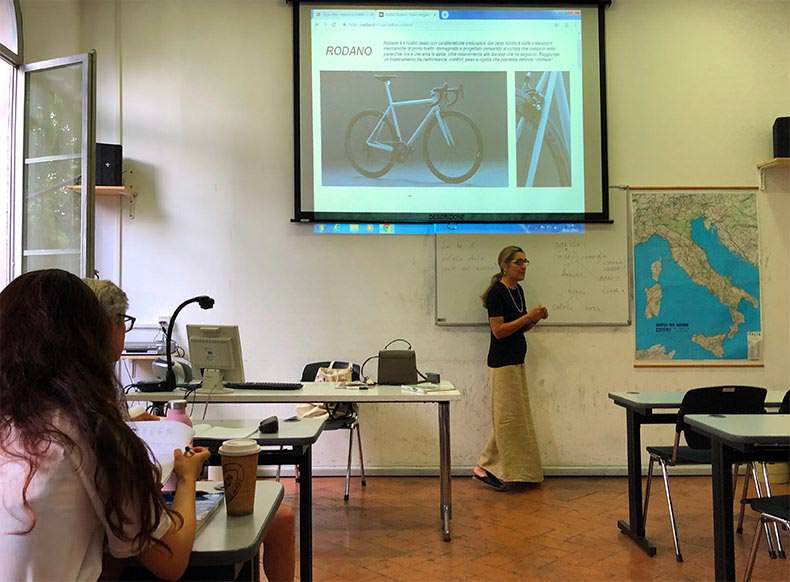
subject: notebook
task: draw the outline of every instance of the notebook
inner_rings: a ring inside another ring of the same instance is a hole
[[[191,441],[193,436],[193,429],[180,422],[165,420],[159,421],[131,421],[127,423],[141,440],[145,442],[150,449],[151,460],[161,466],[162,476],[162,482],[166,483],[172,472],[174,464],[173,453],[174,449],[179,448],[183,450]]]
[[[222,440],[246,438],[258,432],[258,426],[251,424],[247,426],[237,427],[214,426],[207,424],[199,424],[194,426],[194,438]]]
[[[197,491],[195,500],[196,506],[196,533],[200,531],[203,526],[207,523],[209,519],[217,510],[222,503],[225,494],[221,492],[211,492]],[[167,507],[172,509],[172,505],[174,497],[174,492],[165,492],[164,494]]]

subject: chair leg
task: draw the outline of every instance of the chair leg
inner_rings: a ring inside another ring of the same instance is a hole
[[[350,493],[350,484],[351,470],[352,450],[353,440],[355,425],[352,425],[349,430],[349,442],[348,453],[347,468],[345,480],[344,495],[344,501],[348,501]]]
[[[281,465],[277,465],[276,473],[275,477],[277,482],[279,482],[281,477]],[[283,446],[281,445],[279,450],[281,451],[283,450]]]
[[[773,526],[776,544],[776,549],[778,557],[782,559],[786,559],[786,554],[781,540],[780,527],[778,523],[774,521]],[[767,466],[767,462],[761,462],[764,482],[767,497],[771,497],[772,495],[770,483],[768,475]]]
[[[358,445],[359,457],[360,461],[361,479],[361,486],[364,487],[366,486],[366,478],[364,464],[363,451],[362,446],[360,426],[358,420],[356,424],[356,429]]]
[[[763,528],[765,524],[763,517],[761,515],[760,522],[756,527],[752,544],[750,550],[744,575],[744,582],[748,582],[751,578],[752,573],[755,562],[758,549],[762,534]]]
[[[651,490],[652,480],[655,458],[650,456],[648,471],[646,479],[645,494],[643,510],[643,527],[646,523],[648,513],[649,501]]]
[[[681,554],[674,510],[671,495],[668,476],[666,463],[663,459],[659,459],[660,466],[661,466],[667,500],[674,545],[676,561],[683,562],[682,554]]]
[[[732,494],[734,500],[736,495],[737,489],[737,484],[740,464],[733,464],[733,474],[732,481],[733,485]]]
[[[749,484],[749,470],[750,472],[749,464],[747,464],[746,471],[744,477],[742,489],[742,493],[740,499],[739,517],[736,532],[741,535],[743,531],[743,520],[744,520],[746,500],[748,496]]]
[[[774,545],[773,540],[768,522],[764,520],[762,523],[766,536],[766,540],[768,547],[768,551],[770,559],[776,559],[777,555]],[[749,463],[748,467],[750,468],[753,481],[755,485],[756,497],[763,497],[763,494],[759,479],[759,475],[756,467],[754,463]]]

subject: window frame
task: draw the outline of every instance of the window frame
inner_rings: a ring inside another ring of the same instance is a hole
[[[7,88],[9,92],[9,123],[7,127],[8,135],[8,173],[7,190],[0,195],[4,197],[4,202],[0,207],[6,212],[2,219],[6,223],[1,231],[4,235],[5,250],[0,258],[4,267],[0,271],[0,288],[4,287],[13,277],[14,248],[15,232],[14,205],[17,177],[17,151],[18,119],[15,113],[17,109],[18,79],[18,72],[23,62],[23,42],[21,8],[19,0],[0,0],[0,2],[5,2],[13,19],[12,25],[16,36],[16,52],[0,41],[0,60],[12,67],[10,84]]]
[[[24,242],[25,224],[26,220],[24,212],[25,196],[25,136],[27,76],[32,73],[69,66],[77,65],[81,66],[82,91],[81,168],[82,184],[80,190],[80,261],[79,272],[75,274],[81,277],[93,277],[95,266],[94,226],[95,204],[95,148],[96,54],[94,50],[89,52],[65,57],[60,57],[22,65],[18,67],[16,94],[16,153],[14,195],[12,201],[12,228],[11,277],[14,278],[23,273],[25,247]]]

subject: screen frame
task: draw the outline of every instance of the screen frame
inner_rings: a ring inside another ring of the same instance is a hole
[[[301,110],[300,9],[302,5],[321,4],[348,4],[350,0],[287,0],[292,6],[293,51],[294,155],[294,215],[290,222],[303,223],[427,223],[442,224],[465,223],[555,223],[559,224],[576,223],[611,223],[608,194],[609,189],[605,51],[605,9],[612,5],[612,0],[496,0],[490,4],[506,7],[524,6],[529,7],[543,6],[553,8],[598,7],[598,47],[601,150],[601,212],[567,213],[482,214],[468,213],[459,214],[445,213],[381,213],[319,212],[302,209],[301,128]],[[365,0],[359,4],[404,6],[435,5],[480,5],[482,0]]]

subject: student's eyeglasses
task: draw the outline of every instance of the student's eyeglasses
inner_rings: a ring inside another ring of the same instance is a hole
[[[122,315],[124,316],[119,316],[119,323],[123,323],[126,332],[130,331],[133,329],[136,319],[135,317],[127,315]]]
[[[529,265],[529,260],[525,259],[516,259],[518,260],[513,260],[512,263],[519,266]]]

